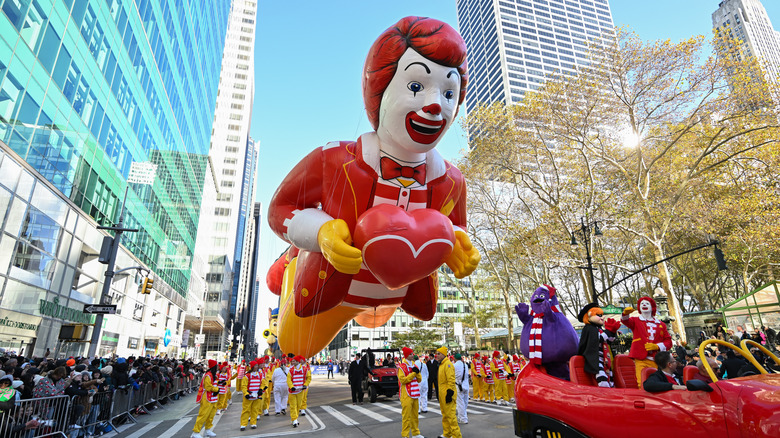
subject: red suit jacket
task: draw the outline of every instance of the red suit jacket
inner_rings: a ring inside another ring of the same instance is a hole
[[[376,156],[378,151],[370,151],[364,155],[363,142],[371,149],[373,143],[364,140],[365,134],[356,142],[334,142],[313,151],[297,164],[282,182],[270,202],[268,217],[270,228],[285,241],[292,243],[288,235],[288,226],[296,215],[307,209],[317,209],[335,219],[344,219],[353,235],[358,218],[373,205],[376,186],[379,177],[374,167],[365,161],[364,156]],[[298,258],[293,290],[295,297],[295,311],[298,316],[304,317],[323,312],[342,303],[348,291],[353,275],[336,271],[317,250],[297,248],[293,244],[288,255],[280,258],[269,272],[277,271],[297,253]],[[446,161],[434,150],[427,154],[426,162],[428,169],[425,187],[427,192],[427,208],[438,210],[464,231],[466,226],[466,183],[459,170]],[[435,271],[430,276],[409,285],[405,296],[392,300],[373,300],[368,306],[399,305],[410,315],[423,320],[433,319],[436,309],[438,283]],[[280,288],[270,287],[272,291]]]
[[[665,323],[654,317],[650,320],[646,320],[640,317],[631,317],[623,316],[622,323],[632,330],[633,336],[632,344],[629,353],[629,357],[636,359],[653,359],[657,351],[663,351],[670,350],[672,346],[672,340]],[[645,347],[645,343],[653,343],[659,345],[659,350],[648,352]]]

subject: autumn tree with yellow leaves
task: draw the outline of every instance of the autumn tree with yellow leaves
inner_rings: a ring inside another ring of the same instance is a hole
[[[712,234],[724,240],[724,249],[734,249],[732,266],[745,271],[745,280],[777,262],[777,250],[757,247],[778,232],[778,167],[778,107],[770,102],[778,95],[775,82],[755,80],[763,74],[758,63],[712,54],[712,43],[701,36],[675,43],[670,41],[643,42],[632,32],[619,30],[613,46],[593,49],[590,64],[577,75],[554,78],[534,93],[529,92],[521,104],[507,107],[501,104],[477,108],[463,121],[470,138],[470,151],[461,165],[470,183],[470,231],[483,255],[482,266],[509,297],[525,298],[543,281],[578,282],[583,291],[566,297],[575,314],[591,295],[582,246],[570,247],[568,241],[582,219],[600,221],[604,240],[592,239],[598,292],[636,268],[656,262],[685,249],[688,243],[704,244]],[[684,338],[680,298],[694,276],[690,272],[688,280],[664,261],[638,279],[633,287],[646,287],[644,291],[634,290],[635,295],[647,295],[656,285],[664,288],[676,332]],[[703,290],[701,306],[710,305]],[[613,303],[617,296],[599,298]]]

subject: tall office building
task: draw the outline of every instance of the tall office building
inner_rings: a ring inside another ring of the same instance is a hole
[[[741,41],[739,47],[738,56],[756,57],[764,68],[769,78],[774,81],[780,80],[780,40],[778,32],[774,30],[770,20],[760,0],[725,0],[720,2],[719,7],[712,15],[713,30],[727,32],[733,37]]]
[[[478,104],[487,104],[499,101],[508,104],[521,102],[526,92],[536,90],[552,75],[575,75],[579,67],[588,65],[588,45],[614,36],[614,27],[608,0],[457,0],[457,12],[460,31],[467,45],[469,61],[469,89],[465,103],[467,112],[474,110]]]
[[[107,317],[98,351],[125,354],[173,353],[181,334],[205,172],[211,124],[230,4],[224,0],[195,0],[189,3],[163,0],[0,0],[0,213],[0,316],[17,323],[0,325],[0,345],[38,355],[55,346],[62,324],[90,323],[93,316],[82,313],[84,305],[99,302],[105,266],[97,261],[104,232],[96,227],[116,224],[127,188],[124,226],[140,230],[123,234],[115,270],[137,266],[150,269],[156,291],[151,296],[137,293],[138,273],[131,269],[116,277],[107,299],[118,306],[119,315]],[[153,186],[127,183],[132,162],[152,162],[158,166]],[[70,355],[85,352],[86,344],[72,343],[63,347]]]
[[[205,345],[201,347],[201,352],[217,351],[224,352],[227,348],[234,324],[242,270],[241,262],[244,248],[247,218],[251,218],[254,192],[254,177],[256,172],[257,158],[256,144],[249,136],[254,90],[254,45],[257,8],[256,1],[233,0],[229,15],[216,107],[213,120],[209,154],[218,183],[215,203],[202,206],[201,215],[209,226],[199,227],[196,246],[207,264],[204,322]],[[187,319],[187,328],[192,330],[200,324],[199,312],[189,312]]]

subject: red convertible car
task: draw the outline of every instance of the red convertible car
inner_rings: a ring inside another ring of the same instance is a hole
[[[780,437],[780,374],[764,374],[717,381],[708,385],[698,385],[698,390],[675,390],[659,393],[650,393],[638,388],[633,361],[628,356],[620,355],[615,358],[615,388],[598,388],[592,376],[584,372],[582,356],[574,356],[570,362],[571,382],[547,375],[542,368],[529,364],[519,374],[515,388],[516,408],[514,412],[515,435],[524,438],[570,438],[574,437],[611,438],[672,437],[683,436],[687,438],[775,438]],[[686,378],[696,372],[696,367],[685,367]]]

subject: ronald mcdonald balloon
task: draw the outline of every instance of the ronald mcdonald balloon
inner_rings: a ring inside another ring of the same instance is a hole
[[[421,321],[433,319],[437,303],[437,268],[446,263],[458,279],[472,274],[481,257],[466,234],[466,184],[459,170],[441,157],[435,147],[453,121],[465,96],[467,77],[465,43],[459,34],[447,24],[431,18],[405,17],[384,32],[371,47],[363,70],[363,95],[368,117],[375,131],[361,135],[357,140],[332,142],[318,148],[301,160],[283,180],[270,202],[268,216],[270,228],[292,246],[271,268],[267,280],[272,291],[280,294],[279,343],[282,351],[309,357],[323,349],[350,319],[368,328],[382,326],[398,307]]]

